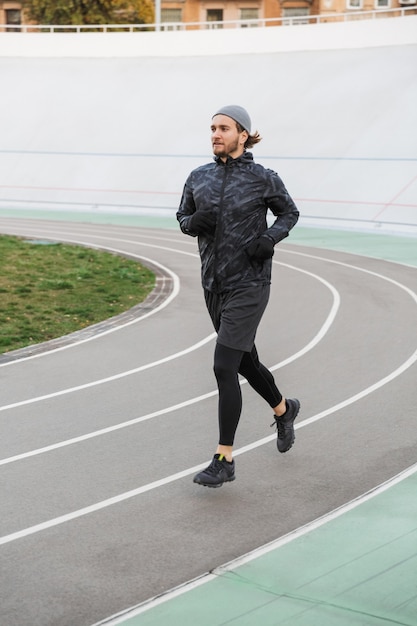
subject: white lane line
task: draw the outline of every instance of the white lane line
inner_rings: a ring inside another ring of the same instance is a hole
[[[324,257],[295,251],[286,250],[286,253],[313,259],[345,267],[369,274],[386,281],[405,291],[417,303],[417,295],[409,288],[395,280],[376,272]],[[74,391],[79,391],[87,387],[101,384],[106,382],[110,382],[115,379],[135,373],[141,370],[132,370],[101,380],[95,381],[57,392],[0,407],[0,412],[9,409],[15,408],[22,405],[36,402]],[[326,281],[319,276],[284,263],[274,261],[274,263],[288,267],[312,276],[325,284],[332,292],[335,298],[336,290]],[[283,362],[271,367],[272,371],[294,360],[309,350],[316,344],[292,357]],[[196,254],[149,244],[143,244],[143,245],[171,251],[196,257]],[[323,327],[321,331],[324,335],[328,329]],[[331,322],[324,323],[329,326]],[[70,241],[74,244],[74,239]],[[336,297],[340,299],[338,293]],[[130,243],[139,243],[133,241]]]
[[[215,337],[217,333],[212,333],[201,341],[184,350],[149,364],[145,365],[107,377],[62,390],[16,402],[6,405],[0,406],[0,412],[16,408],[67,394],[110,382],[139,372],[182,356],[204,345]],[[316,337],[306,346],[295,355],[286,360],[284,365],[298,358],[314,347],[322,338],[330,327],[334,319],[340,303],[340,297],[336,289],[329,283],[321,277],[306,270],[303,270],[294,266],[282,263],[277,263],[288,268],[305,274],[319,281],[330,290],[333,295],[333,304],[329,315]],[[273,368],[282,367],[279,363]]]
[[[198,471],[206,465],[202,464],[192,468],[179,472],[163,479],[158,480],[133,490],[124,493],[89,506],[33,526],[5,536],[0,537],[0,546],[11,542],[48,529],[97,511],[131,498],[142,494],[180,479],[187,476],[194,471]]]
[[[233,571],[246,564],[280,548],[303,536],[308,534],[354,509],[386,491],[413,475],[417,472],[417,463],[367,492],[326,514],[290,532],[283,536],[260,547],[192,580],[171,589],[159,595],[117,613],[93,624],[93,626],[116,626],[123,623],[168,601],[172,600],[201,586],[212,581],[228,572]]]
[[[320,420],[360,400],[384,386],[392,381],[403,373],[417,362],[417,349],[412,355],[395,370],[375,383],[361,391],[329,408],[322,411],[304,420],[294,427],[295,429],[304,427]],[[233,455],[236,456],[244,453],[275,440],[277,435],[274,434],[252,443],[234,451]]]
[[[76,231],[69,229],[64,232],[55,228],[50,228],[46,227],[38,228],[30,225],[30,232],[26,229],[22,229],[23,233],[21,236],[31,236],[35,233],[33,236],[41,236],[49,239],[53,238],[56,239],[61,238],[62,235],[74,237],[85,237],[97,239],[134,243],[141,243],[143,239],[154,240],[173,243],[180,245],[192,246],[196,249],[196,238],[184,237],[184,234],[178,231],[178,236],[175,236],[176,231],[165,229],[166,237],[159,231],[152,231],[152,229],[146,228],[142,231],[136,233],[138,238],[137,240],[126,239],[127,234],[125,230],[118,228],[111,228],[111,236],[109,236],[109,231],[96,228],[94,234],[87,231]],[[117,232],[120,237],[114,237]]]
[[[26,537],[84,516],[101,510],[129,499],[179,480],[199,471],[206,466],[208,461],[176,473],[172,475],[118,495],[72,512],[4,536],[0,537],[0,546]],[[321,419],[355,402],[380,388],[397,377],[417,361],[417,351],[397,369],[376,383],[342,402],[303,421],[295,426],[297,430]],[[276,433],[235,450],[234,456],[240,455],[276,440]]]
[[[414,301],[417,305],[417,294],[409,288],[403,284],[397,281],[377,272],[353,265],[343,262],[316,255],[309,254],[291,250],[284,250],[287,254],[300,256],[313,259],[330,263],[335,265],[339,265],[344,267],[368,274],[386,281],[405,291]],[[414,266],[409,266],[412,267],[414,270]]]
[[[83,442],[90,439],[117,431],[178,410],[202,401],[217,395],[217,390],[199,396],[137,418],[85,434],[37,449],[6,458],[0,460],[0,466],[23,460],[45,453],[51,452],[58,449]]]
[[[234,569],[239,566],[247,563],[258,557],[268,553],[275,549],[292,541],[316,529],[350,511],[399,483],[417,472],[417,465],[416,463],[398,474],[337,508],[297,529],[249,553],[215,569],[214,571],[220,574],[226,571]]]
[[[155,412],[121,423],[95,431],[57,443],[0,460],[0,466],[11,463],[71,445],[79,443],[92,438],[113,432],[194,404],[214,396],[218,394],[216,390]],[[274,365],[270,369],[274,371],[291,363],[313,349],[323,338],[333,323],[340,305],[340,296],[336,289],[324,279],[308,271],[286,264],[279,264],[308,275],[323,283],[331,292],[333,296],[333,302],[329,314],[314,338],[300,350],[284,360]],[[0,407],[0,411],[36,402],[111,381],[163,363],[184,355],[200,347],[215,337],[217,333],[213,333],[200,342],[181,352],[177,353],[153,363],[114,376],[50,394]],[[247,380],[241,380],[240,385],[246,384]]]
[[[24,229],[25,236],[35,236],[34,233],[39,232],[43,233],[45,238],[78,245],[87,246],[93,249],[106,250],[123,256],[127,254],[132,257],[136,258],[140,261],[148,262],[166,272],[172,278],[174,287],[172,292],[161,305],[141,317],[116,326],[94,335],[54,349],[48,350],[47,352],[39,353],[16,360],[0,364],[0,367],[9,367],[26,361],[44,357],[60,351],[72,348],[84,343],[97,339],[141,321],[165,308],[178,295],[180,283],[179,277],[170,269],[158,262],[143,256],[132,253],[126,250],[121,250],[107,245],[95,244],[85,239],[73,239],[75,234],[78,238],[81,233],[75,233],[67,232],[65,237],[59,231],[53,231],[46,235],[44,229],[37,229],[32,227],[30,230]],[[176,253],[199,258],[199,255],[194,252],[190,252],[142,242],[142,241],[88,234],[88,238],[97,239],[104,241],[108,240],[115,242],[133,244]],[[72,237],[68,237],[69,233]]]
[[[183,350],[153,362],[140,366],[136,368],[107,377],[62,390],[16,402],[8,405],[4,405],[0,407],[0,412],[46,400],[78,391],[84,390],[92,387],[108,383],[146,370],[163,364],[175,359],[179,358],[198,349],[215,338],[216,333],[212,333],[198,342]]]
[[[6,464],[21,460],[70,445],[79,443],[85,440],[113,432],[122,428],[128,427],[147,420],[202,401],[217,394],[217,390],[194,398],[179,404],[132,420],[64,441],[0,460],[0,465]],[[317,344],[327,331],[335,317],[340,301],[338,292],[324,279],[299,268],[294,268],[290,265],[279,263],[275,261],[275,263],[310,274],[325,284],[333,292],[334,302],[329,315],[319,332],[312,341],[299,352],[270,368],[272,372],[290,363],[310,350]],[[387,281],[404,290],[417,302],[417,295],[407,287],[394,280],[375,272],[341,262],[309,254],[291,251],[290,253],[340,265],[370,274]],[[352,400],[343,401],[337,405],[337,410],[341,409],[362,397],[362,392],[354,396]],[[328,415],[327,410],[309,419],[309,424]],[[410,366],[415,358],[415,354],[410,357],[411,361],[406,361],[404,371]],[[391,380],[390,374],[382,380],[384,385]],[[379,388],[380,383],[375,383],[375,389]],[[242,384],[247,382],[242,380]]]
[[[92,336],[78,340],[73,343],[58,347],[45,352],[25,357],[12,361],[0,364],[0,368],[13,366],[26,361],[50,355],[88,342],[112,333],[137,323],[159,312],[171,303],[178,294],[180,289],[180,281],[178,276],[172,271],[160,263],[141,255],[137,255],[132,253],[127,253],[132,257],[144,262],[148,262],[164,271],[172,278],[173,284],[173,290],[163,302],[155,308],[137,318],[105,330]],[[116,249],[111,247],[99,246],[92,244],[87,244],[92,248],[104,249],[111,252],[122,255],[127,255],[126,251]],[[81,242],[72,241],[65,239],[68,242],[81,244]]]
[[[0,546],[48,529],[119,503],[188,476],[202,469],[207,463],[203,463],[154,482],[83,508],[70,513],[4,536],[0,538]],[[329,415],[355,402],[380,388],[403,373],[417,361],[417,349],[413,354],[399,367],[376,383],[342,402],[303,421],[296,425],[297,430]],[[238,449],[234,452],[235,456],[245,453],[275,440],[276,435],[271,435]],[[403,285],[376,273],[352,266],[348,266],[374,275],[389,281],[405,289],[417,303],[417,295]]]

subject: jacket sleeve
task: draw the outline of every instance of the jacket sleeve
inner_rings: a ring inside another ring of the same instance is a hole
[[[196,212],[196,208],[193,196],[191,177],[191,174],[187,180],[184,186],[183,193],[181,199],[179,208],[176,214],[177,219],[179,223],[181,231],[186,234],[195,237],[197,236],[197,233],[190,231],[188,225],[189,227],[190,217]]]
[[[276,173],[271,170],[267,170],[269,176],[265,200],[266,205],[276,217],[274,223],[267,230],[264,234],[269,236],[273,240],[275,244],[287,237],[290,231],[298,221],[299,216],[299,212],[293,200],[289,194],[282,180]]]

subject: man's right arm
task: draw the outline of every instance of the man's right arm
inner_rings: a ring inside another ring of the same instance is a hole
[[[192,192],[188,179],[184,186],[183,193],[181,199],[179,208],[176,214],[177,219],[179,223],[181,229],[184,233],[194,237],[199,233],[190,230],[190,224],[189,224],[191,216],[195,213],[196,209]]]
[[[183,191],[179,209],[176,215],[180,225],[182,232],[194,237],[198,235],[202,235],[213,236],[216,226],[216,217],[214,211],[210,210],[197,210],[195,204],[191,186],[188,179]]]

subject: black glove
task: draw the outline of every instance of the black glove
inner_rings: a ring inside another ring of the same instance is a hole
[[[194,213],[190,218],[188,224],[188,230],[195,233],[200,234],[211,234],[214,232],[216,225],[216,217],[213,211],[209,211],[199,210]]]
[[[254,259],[263,260],[271,258],[274,254],[274,243],[272,239],[268,236],[260,236],[260,237],[252,241],[249,245],[246,250],[249,257]]]

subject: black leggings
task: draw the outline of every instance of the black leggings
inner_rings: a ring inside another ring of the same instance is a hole
[[[282,401],[282,396],[275,384],[273,374],[259,361],[256,346],[249,352],[233,349],[217,343],[214,356],[214,369],[219,391],[219,444],[223,445],[232,446],[242,410],[242,395],[238,377],[239,373],[246,378],[251,387],[272,407],[276,406]]]

